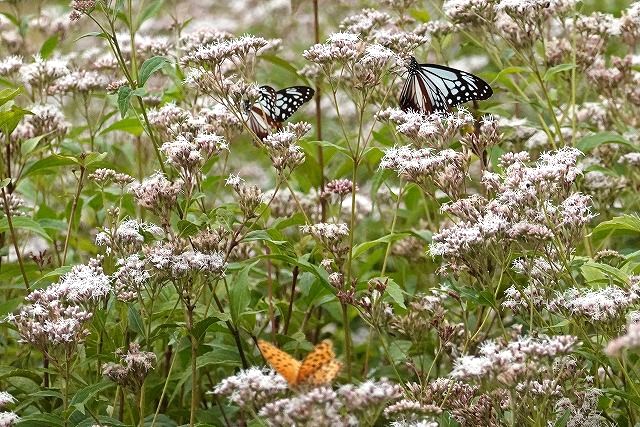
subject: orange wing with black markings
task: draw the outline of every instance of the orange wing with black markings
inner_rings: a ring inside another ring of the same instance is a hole
[[[275,370],[291,385],[297,385],[297,379],[301,364],[302,363],[285,352],[279,349],[273,345],[263,340],[259,340],[258,345],[264,357],[271,367]]]
[[[294,387],[301,384],[320,385],[330,384],[338,374],[342,366],[335,358],[332,343],[326,340],[317,345],[301,362],[297,360],[287,353],[279,349],[273,345],[265,341],[259,340],[258,345],[264,357],[270,366],[286,379],[290,386]]]

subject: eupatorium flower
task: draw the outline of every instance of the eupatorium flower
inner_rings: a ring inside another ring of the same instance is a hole
[[[253,408],[254,411],[268,402],[273,400],[287,391],[288,385],[285,379],[280,375],[271,370],[267,370],[255,367],[248,368],[250,369],[243,370],[232,376],[226,378],[216,385],[213,391],[216,394],[228,397],[229,401],[241,408]]]

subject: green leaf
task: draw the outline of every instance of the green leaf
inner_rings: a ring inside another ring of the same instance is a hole
[[[7,88],[0,90],[0,106],[4,105],[4,104],[18,96],[22,91],[21,87],[14,89]]]
[[[51,242],[52,240],[51,238],[40,224],[34,220],[30,218],[26,217],[17,216],[12,218],[13,229],[17,229],[26,230],[34,233],[38,235]],[[4,217],[0,219],[0,232],[5,232],[9,230],[8,218]]]
[[[129,329],[143,337],[146,337],[144,322],[139,312],[133,305],[128,305],[128,319]]]
[[[601,275],[615,282],[626,287],[629,283],[628,275],[615,267],[605,264],[590,261],[583,264],[581,268],[581,272],[585,278],[589,282],[599,281],[599,275],[594,275],[590,269],[594,269],[604,274]]]
[[[199,229],[198,225],[188,220],[179,220],[177,223],[177,227],[179,231],[179,237],[185,237],[192,236],[197,233]]]
[[[85,405],[89,400],[102,391],[106,390],[115,386],[115,383],[110,381],[104,380],[98,383],[90,385],[78,391],[73,397],[70,403],[70,406],[75,407],[80,413],[85,414]]]
[[[210,365],[223,366],[242,366],[242,363],[239,357],[238,350],[235,346],[224,345],[215,343],[212,350],[198,357],[196,363],[198,369]]]
[[[129,133],[135,136],[139,136],[143,133],[143,129],[138,119],[134,117],[125,118],[114,123],[109,126],[100,132],[99,135],[103,135],[115,131],[121,131]]]
[[[36,148],[38,144],[43,138],[44,138],[51,134],[49,133],[41,135],[26,140],[24,141],[20,144],[21,156],[25,156],[30,153]]]
[[[353,259],[355,259],[370,249],[381,244],[387,244],[395,241],[400,240],[411,235],[410,233],[395,233],[393,234],[389,234],[375,240],[362,243],[354,246],[352,256]]]
[[[490,84],[493,85],[496,81],[500,80],[503,76],[510,74],[515,74],[528,73],[529,71],[527,68],[515,66],[510,66],[512,67],[507,67],[501,70],[491,82]]]
[[[138,30],[142,24],[149,19],[156,15],[160,10],[163,5],[164,0],[154,0],[149,3],[141,12],[138,16],[135,27]]]
[[[30,285],[33,288],[37,288],[41,282],[46,281],[50,279],[56,279],[72,270],[72,266],[64,266],[56,268],[56,269],[45,274]]]
[[[67,166],[77,164],[73,157],[55,154],[53,155],[37,161],[28,166],[20,177],[21,179],[29,176],[37,174],[45,170],[54,168],[58,168],[63,166]]]
[[[391,297],[393,301],[401,307],[407,309],[404,300],[404,292],[401,288],[393,279],[389,278],[384,278],[386,279],[381,279],[387,281],[386,289],[385,290],[387,294]]]
[[[118,108],[122,117],[124,117],[129,109],[132,90],[129,86],[123,86],[119,88],[117,96],[118,96],[117,100]]]
[[[589,152],[598,146],[603,144],[610,143],[617,143],[625,145],[635,149],[636,147],[629,141],[625,138],[619,134],[611,132],[602,132],[594,134],[585,136],[579,140],[575,147],[585,153]]]
[[[238,325],[238,321],[240,317],[249,304],[250,302],[249,279],[249,273],[251,270],[257,263],[257,261],[245,267],[235,276],[235,280],[230,285],[230,293],[229,297],[230,303],[230,313],[234,325]]]
[[[138,76],[138,83],[140,87],[144,86],[151,75],[160,70],[166,65],[170,63],[169,59],[165,57],[161,56],[154,56],[154,57],[147,59],[142,65],[139,71]]]
[[[24,116],[34,114],[27,110],[21,108],[17,106],[13,105],[9,110],[0,112],[0,130],[6,135],[10,135],[15,129]]]
[[[297,68],[292,65],[286,60],[275,55],[268,54],[260,55],[260,58],[273,64],[279,67],[293,75],[297,77],[301,77],[299,76]]]
[[[602,222],[595,227],[592,233],[593,239],[599,239],[611,234],[622,232],[626,233],[629,232],[640,233],[640,220],[639,216],[626,214],[607,221]]]
[[[547,81],[556,74],[574,69],[575,68],[575,64],[559,64],[548,69],[545,73],[543,77],[543,81]]]
[[[94,31],[96,32],[92,32],[86,33],[75,39],[76,42],[84,38],[90,37],[94,37],[107,39],[107,40],[111,38],[107,33]]]
[[[18,427],[62,427],[64,424],[64,420],[60,416],[51,414],[34,414],[32,415],[28,415],[21,417],[19,421],[15,426]]]
[[[54,35],[47,39],[43,44],[40,50],[40,54],[44,59],[49,58],[57,46],[59,41],[58,35]]]

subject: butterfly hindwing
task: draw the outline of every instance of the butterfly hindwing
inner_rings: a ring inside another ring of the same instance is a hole
[[[314,385],[323,385],[330,384],[340,372],[342,365],[339,361],[335,360],[331,360],[330,362],[324,365],[316,371],[307,379],[307,383]]]
[[[433,64],[420,64],[412,57],[408,67],[408,76],[400,96],[400,108],[405,111],[413,110],[427,114],[434,112],[447,112],[453,107],[468,101],[488,99],[493,93],[491,87],[482,79],[470,73],[441,65]]]
[[[331,362],[335,360],[335,354],[333,351],[333,347],[331,341],[326,340],[318,344],[314,348],[304,359],[301,364],[298,372],[297,381],[298,383],[307,382],[315,374],[320,370]]]
[[[287,353],[279,349],[275,346],[263,340],[258,340],[258,346],[263,356],[270,366],[284,378],[292,387],[298,384],[298,376],[301,365],[301,362],[297,360]]]

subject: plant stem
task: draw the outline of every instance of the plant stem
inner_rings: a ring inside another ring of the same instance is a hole
[[[349,321],[348,316],[348,304],[341,302],[342,317],[344,333],[345,345],[346,369],[348,381],[351,382],[352,380],[352,368],[351,363],[352,359],[351,338]]]
[[[285,335],[287,335],[292,315],[294,299],[295,292],[299,271],[299,267],[295,266],[292,271],[292,277],[291,292],[288,310],[284,328],[283,333]]]
[[[21,273],[24,283],[26,291],[28,292],[30,287],[23,261],[20,251],[16,234],[13,224],[13,222],[6,193],[4,188],[2,188],[2,194],[4,203],[5,213],[12,241],[18,262]]]
[[[193,312],[195,307],[188,303],[187,310],[187,329],[188,327],[191,346],[191,393],[190,416],[190,427],[195,426],[195,415],[198,403],[198,392],[197,369],[197,354],[198,344],[197,339],[194,335],[193,326],[194,328],[193,319],[194,319]]]
[[[80,175],[75,195],[72,204],[69,221],[67,229],[67,233],[65,239],[64,248],[63,252],[62,265],[66,265],[66,260],[72,225],[80,196],[82,190],[84,178],[85,173],[86,169],[84,166],[80,166]]]

